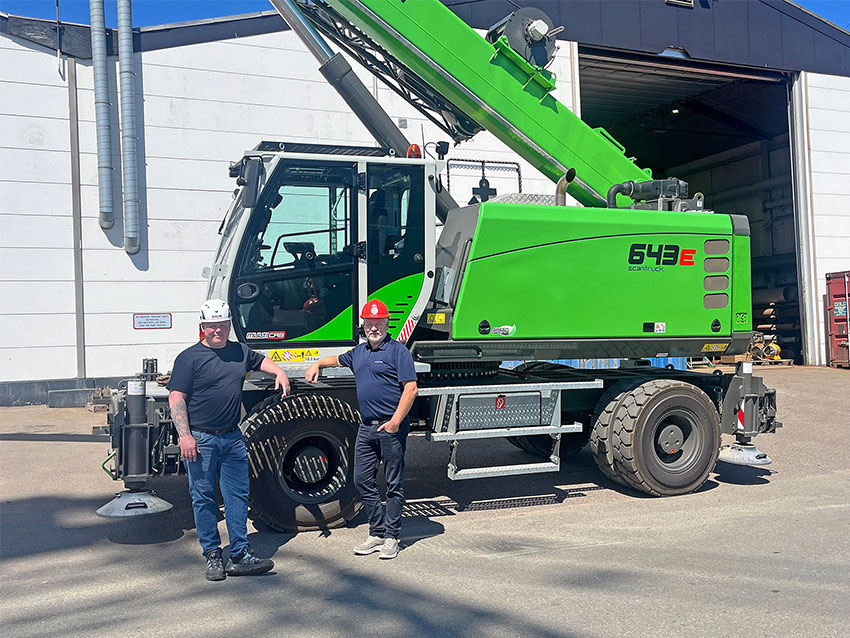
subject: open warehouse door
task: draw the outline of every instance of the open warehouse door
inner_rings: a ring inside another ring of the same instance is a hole
[[[605,128],[637,158],[638,165],[651,167],[654,177],[676,177],[689,182],[691,193],[703,192],[708,210],[747,215],[750,223],[753,276],[753,327],[757,334],[751,347],[755,359],[803,361],[799,295],[801,278],[798,271],[795,207],[792,173],[792,146],[789,133],[790,75],[757,69],[695,62],[686,58],[637,54],[582,46],[579,50],[581,117],[592,126]]]

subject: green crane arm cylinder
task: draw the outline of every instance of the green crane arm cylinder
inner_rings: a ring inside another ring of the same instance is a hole
[[[339,54],[334,54],[316,30],[305,19],[291,0],[270,0],[274,7],[314,56],[320,64],[319,71],[340,95],[365,127],[381,146],[394,150],[401,158],[406,155],[410,143],[353,71],[348,61]],[[445,221],[448,210],[457,208],[457,204],[445,188],[436,191],[437,203],[437,214],[441,221]]]

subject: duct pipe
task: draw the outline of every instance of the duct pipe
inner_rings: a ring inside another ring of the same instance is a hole
[[[409,146],[408,140],[353,71],[348,61],[339,54],[334,54],[319,34],[298,9],[295,0],[270,0],[271,3],[320,64],[320,72],[341,96],[361,122],[381,146],[394,150],[398,156],[405,157]],[[436,188],[437,217],[444,222],[449,210],[457,208],[457,204],[446,189]]]
[[[134,53],[131,0],[117,0],[118,19],[120,99],[122,155],[124,218],[124,249],[129,254],[135,254],[139,252],[138,186],[135,86]]]
[[[98,169],[99,223],[102,228],[109,229],[113,227],[114,223],[112,178],[113,174],[111,138],[111,123],[108,82],[105,21],[103,0],[89,0],[91,27],[90,31],[94,82],[96,132]]]

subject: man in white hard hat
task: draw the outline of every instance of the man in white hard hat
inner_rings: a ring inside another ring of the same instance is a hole
[[[245,443],[239,427],[243,382],[248,371],[259,370],[275,376],[275,389],[280,389],[284,395],[289,394],[289,382],[284,371],[268,358],[240,343],[228,340],[231,326],[229,307],[223,300],[211,299],[204,303],[200,312],[200,325],[204,338],[179,354],[175,361],[168,385],[172,418],[179,437],[179,444],[188,476],[198,537],[206,559],[206,579],[222,580],[228,575],[245,575],[263,573],[273,568],[273,561],[256,557],[247,542],[247,517],[249,490],[248,459]],[[221,490],[230,545],[230,557],[224,566],[218,528],[217,483]]]

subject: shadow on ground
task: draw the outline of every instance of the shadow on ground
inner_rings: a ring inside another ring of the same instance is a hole
[[[765,485],[771,483],[767,478],[775,472],[765,466],[748,466],[729,463],[722,461],[718,461],[714,469],[716,480],[722,483],[738,485]]]

